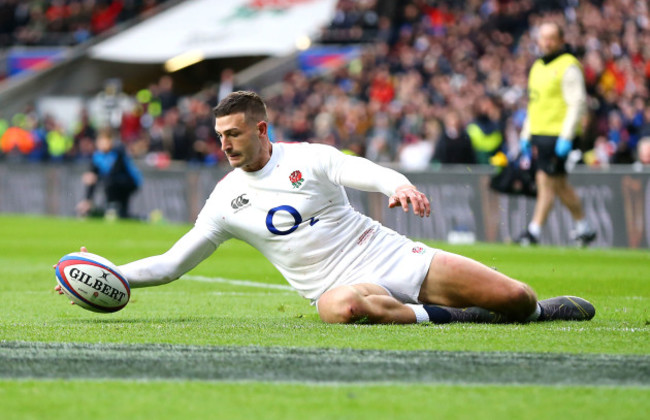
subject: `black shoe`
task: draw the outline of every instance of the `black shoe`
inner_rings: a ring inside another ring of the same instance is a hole
[[[530,233],[528,229],[525,229],[519,236],[515,241],[518,244],[522,246],[526,246],[537,245],[539,241],[537,237]]]
[[[562,320],[571,321],[584,321],[591,320],[595,314],[595,308],[591,303],[581,298],[573,296],[561,296],[544,300],[538,302],[541,308],[541,313],[538,321],[545,321]]]
[[[576,233],[572,234],[573,239],[578,242],[578,243],[581,247],[585,247],[595,240],[597,235],[595,231],[591,230],[590,231],[584,232],[580,234]]]
[[[423,307],[427,312],[432,323],[440,324],[461,322],[464,323],[486,323],[495,324],[508,322],[502,314],[478,307],[456,308],[437,305],[424,305]]]

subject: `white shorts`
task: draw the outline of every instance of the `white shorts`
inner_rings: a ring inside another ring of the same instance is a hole
[[[390,229],[381,226],[369,242],[367,251],[361,263],[355,267],[351,267],[349,272],[350,276],[332,285],[329,290],[340,286],[364,283],[376,284],[383,288],[393,297],[403,303],[420,303],[418,298],[422,284],[428,272],[432,260],[438,250],[430,247],[420,242],[413,241],[406,237]]]

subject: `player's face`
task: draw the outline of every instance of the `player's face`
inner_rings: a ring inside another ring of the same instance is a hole
[[[551,54],[559,50],[563,46],[563,41],[559,34],[556,26],[549,24],[545,24],[540,27],[538,42],[538,45],[543,55]]]
[[[239,168],[250,172],[259,170],[267,163],[270,157],[270,152],[266,138],[267,124],[263,121],[258,122],[250,121],[246,121],[244,112],[229,115],[216,118],[215,129],[221,140],[222,145],[221,148],[226,155],[232,167]]]

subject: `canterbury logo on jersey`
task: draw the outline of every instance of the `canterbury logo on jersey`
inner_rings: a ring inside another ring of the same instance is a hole
[[[231,201],[231,207],[237,211],[241,210],[246,207],[250,205],[250,201],[246,196],[246,194],[242,194]]]

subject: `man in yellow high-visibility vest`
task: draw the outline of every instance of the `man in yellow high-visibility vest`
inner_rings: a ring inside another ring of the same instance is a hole
[[[523,153],[529,155],[534,152],[533,157],[537,162],[536,180],[538,191],[533,217],[527,228],[516,241],[523,245],[537,244],[540,240],[541,230],[544,225],[557,197],[569,210],[574,220],[573,239],[585,246],[595,239],[596,233],[590,226],[585,217],[581,202],[573,187],[569,184],[565,164],[573,142],[580,129],[580,120],[585,108],[586,100],[586,90],[581,66],[577,58],[569,53],[565,45],[562,28],[557,23],[543,23],[539,29],[538,45],[543,55],[532,66],[529,76],[529,101],[527,117],[520,136],[520,146]]]

